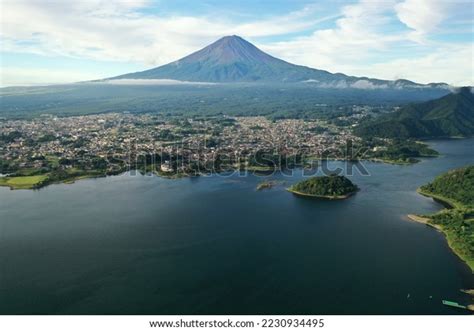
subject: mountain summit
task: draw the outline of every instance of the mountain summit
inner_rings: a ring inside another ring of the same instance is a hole
[[[418,87],[422,85],[406,80],[390,81],[349,76],[339,73],[335,74],[325,71],[289,63],[265,53],[249,42],[238,36],[225,36],[204,48],[183,58],[171,63],[145,71],[126,74],[109,79],[170,79],[183,81],[206,82],[271,82],[275,83],[302,82],[323,87],[334,87],[341,88],[348,87],[372,89],[372,88],[401,87]],[[435,87],[440,87],[437,83]]]
[[[186,81],[215,82],[243,82],[266,81],[280,82],[291,81],[299,81],[316,77],[332,75],[327,72],[294,65],[274,57],[262,51],[249,42],[238,36],[225,36],[204,48],[172,63],[145,71],[118,76],[112,79],[172,79]]]
[[[234,65],[238,63],[254,64],[255,65],[270,64],[274,62],[280,63],[284,62],[269,55],[260,50],[252,44],[240,37],[235,35],[231,36],[223,37],[210,45],[180,60],[176,61],[182,64],[199,62],[202,63],[207,63],[212,66],[217,65]]]

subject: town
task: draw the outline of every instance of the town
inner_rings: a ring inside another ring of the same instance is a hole
[[[287,119],[272,121],[263,117],[229,117],[191,118],[169,117],[158,115],[133,115],[125,113],[111,113],[107,114],[59,118],[51,116],[43,116],[29,120],[5,120],[0,122],[0,148],[2,172],[12,172],[24,169],[33,169],[49,171],[52,166],[67,169],[76,167],[84,170],[101,169],[113,172],[119,164],[121,169],[125,166],[134,168],[133,163],[142,156],[151,155],[159,155],[162,161],[157,170],[163,172],[187,171],[194,164],[200,164],[217,158],[237,161],[246,158],[244,163],[249,164],[249,157],[260,152],[277,152],[282,155],[297,155],[304,152],[313,156],[321,156],[325,153],[340,157],[340,153],[348,140],[356,141],[360,139],[351,134],[350,130],[335,126],[320,120]]]
[[[118,174],[132,170],[173,178],[177,177],[234,171],[266,172],[284,168],[305,167],[309,168],[320,159],[337,159],[354,160],[370,158],[374,159],[382,152],[387,153],[387,140],[372,141],[368,142],[354,135],[352,128],[372,111],[370,107],[354,106],[350,114],[332,119],[271,119],[264,117],[199,116],[187,117],[153,113],[149,114],[111,113],[92,115],[61,117],[46,114],[32,119],[0,119],[0,175],[0,184],[15,187],[10,177],[21,177],[27,188],[35,188],[56,182]],[[387,161],[406,162],[407,155],[399,156],[396,151],[395,155],[382,155],[377,157]],[[26,177],[33,179],[28,182]]]

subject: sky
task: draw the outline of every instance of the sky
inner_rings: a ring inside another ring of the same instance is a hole
[[[455,86],[474,85],[474,2],[469,0],[395,0],[373,1],[243,0],[186,0],[0,0],[1,21],[0,86],[47,84],[73,82],[103,78],[147,69],[171,62],[191,53],[226,35],[239,35],[272,55],[293,63],[350,75],[384,79],[409,79],[420,83],[445,82]]]

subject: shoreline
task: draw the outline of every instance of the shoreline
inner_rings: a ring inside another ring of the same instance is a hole
[[[443,234],[445,238],[449,248],[451,252],[455,254],[471,271],[474,275],[474,264],[472,267],[469,263],[467,258],[457,252],[455,246],[454,248],[453,243],[450,239],[448,232],[444,231],[442,227],[442,226],[434,224],[428,223],[431,219],[426,217],[422,217],[418,215],[413,214],[409,214],[408,213],[407,218],[411,221],[426,225],[427,226],[434,229]]]
[[[78,180],[119,175],[131,170],[130,168],[119,173],[117,172],[109,174],[106,173],[102,174],[93,173],[89,175],[85,174],[75,177],[73,177],[62,180],[48,182],[47,179],[42,182],[35,182],[34,184],[26,185],[9,184],[7,180],[11,179],[25,177],[29,177],[31,176],[14,176],[4,175],[0,177],[0,187],[8,187],[12,190],[16,190],[29,189],[34,190],[43,188],[53,184],[71,184]],[[323,160],[317,159],[318,162],[323,161],[356,162],[365,162],[384,163],[390,165],[412,165],[418,162],[402,162],[394,160],[371,158],[352,160],[341,158],[329,158]],[[243,168],[236,166],[224,170],[221,172],[232,171],[243,171],[257,174],[274,172],[283,170],[282,168],[274,167],[267,167],[249,166]],[[180,172],[164,172],[157,170],[151,172],[159,177],[170,179],[176,179],[206,175],[206,173],[191,174]],[[322,196],[318,198],[334,199],[344,199],[350,197],[353,193],[348,196]],[[305,169],[304,165],[295,168]],[[297,194],[304,195],[302,192],[294,193]],[[47,176],[50,173],[46,173],[41,175]],[[32,175],[31,177],[37,176],[39,175]],[[308,195],[311,197],[319,197]]]
[[[444,229],[442,225],[434,224],[430,221],[433,220],[428,216],[422,216],[414,214],[407,214],[407,218],[411,221],[423,224],[437,230],[443,234],[445,238],[449,248],[462,262],[466,264],[474,275],[474,265],[471,259],[458,251],[455,246],[454,242],[449,232]],[[426,197],[431,198],[436,202],[440,204],[446,208],[444,209],[456,209],[463,208],[464,205],[445,197],[428,192],[424,191],[419,187],[416,192]]]
[[[440,232],[444,233],[440,225],[432,224],[429,222],[431,219],[427,217],[423,217],[415,214],[409,214],[407,215],[406,215],[408,219],[414,222],[415,222],[426,225],[435,229],[439,231]]]
[[[318,199],[333,200],[343,200],[348,198],[355,194],[355,192],[352,192],[345,195],[334,196],[324,195],[314,195],[301,192],[293,190],[289,188],[287,188],[286,191],[287,191],[294,194],[298,196],[302,196],[307,197]]]
[[[0,187],[6,187],[12,190],[38,190],[54,184],[74,184],[76,181],[84,179],[90,179],[107,177],[107,175],[94,175],[82,175],[75,177],[68,178],[49,182],[47,178],[42,181],[31,184],[12,184],[8,183],[8,180],[4,181],[5,182],[0,182]],[[2,177],[5,178],[10,178],[35,177],[33,176],[16,176],[12,177]],[[109,175],[112,176],[114,175]]]
[[[391,165],[396,165],[405,166],[417,164],[421,161],[415,158],[413,159],[417,161],[402,161],[385,159],[375,158],[370,158],[368,159],[364,159],[363,161],[373,162],[376,163],[383,163]]]
[[[462,208],[464,206],[463,205],[448,198],[425,191],[420,188],[419,187],[416,191],[417,193],[426,197],[431,198],[436,202],[441,204],[450,209],[458,208]]]

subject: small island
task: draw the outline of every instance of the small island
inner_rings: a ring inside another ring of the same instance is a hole
[[[267,189],[270,189],[278,183],[275,181],[262,181],[257,185],[256,190],[259,191]]]
[[[449,246],[462,260],[466,262],[474,273],[474,166],[468,166],[463,168],[452,170],[435,178],[433,182],[420,187],[417,192],[425,196],[430,197],[448,207],[432,215],[408,215],[409,219],[435,228],[444,233],[447,239]]]
[[[347,178],[345,176],[331,175],[330,176],[312,177],[297,183],[286,190],[296,195],[317,198],[335,200],[345,199],[351,196],[358,191],[358,187]]]

